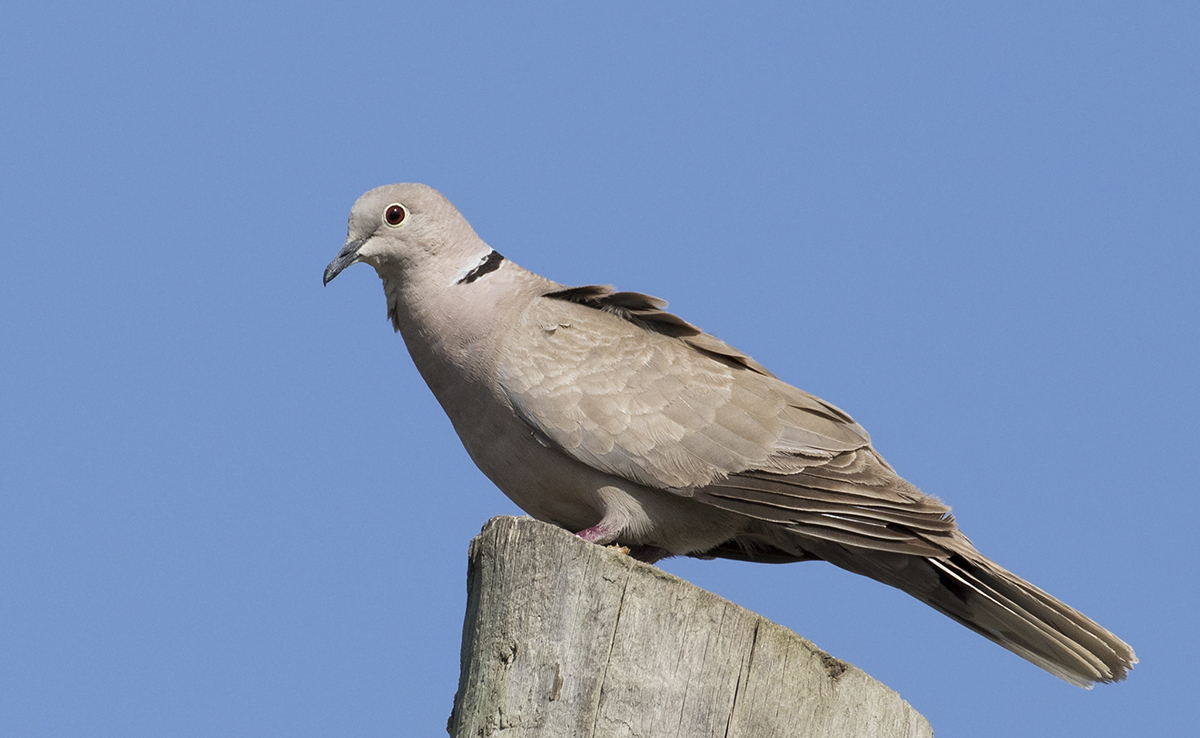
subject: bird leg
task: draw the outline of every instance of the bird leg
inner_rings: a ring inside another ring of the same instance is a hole
[[[599,524],[577,532],[579,537],[589,542],[596,543],[609,543],[612,539],[612,530],[602,524]]]
[[[668,556],[668,552],[664,549],[651,545],[642,545],[634,547],[632,554],[628,547],[613,543],[609,548],[614,548],[630,556],[636,560],[652,564]],[[576,533],[579,537],[586,541],[603,545],[613,542],[613,530],[601,523]]]

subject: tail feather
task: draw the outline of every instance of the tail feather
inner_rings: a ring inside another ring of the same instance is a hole
[[[949,549],[944,557],[925,557],[859,549],[835,544],[825,544],[811,547],[818,556],[838,566],[901,589],[963,625],[1068,682],[1088,689],[1096,682],[1108,683],[1123,680],[1137,659],[1130,646],[1081,613],[980,555],[960,532],[939,541]]]

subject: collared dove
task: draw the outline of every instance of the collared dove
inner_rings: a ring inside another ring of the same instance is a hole
[[[873,448],[866,430],[839,408],[785,383],[752,359],[669,312],[661,299],[604,286],[567,287],[520,268],[489,247],[448,200],[424,184],[397,184],[368,191],[352,206],[346,244],[324,271],[325,284],[358,261],[373,266],[383,282],[388,316],[475,463],[514,502],[535,518],[564,527],[597,544],[620,543],[647,561],[674,554],[778,563],[819,559],[896,587],[1060,678],[1080,686],[1122,680],[1137,660],[1130,646],[1088,618],[982,556],[959,530],[948,507],[901,478]]]

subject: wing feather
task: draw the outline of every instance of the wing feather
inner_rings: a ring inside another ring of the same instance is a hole
[[[880,540],[916,539],[891,529],[906,523],[944,531],[947,508],[908,485],[871,449],[869,435],[842,410],[777,379],[748,356],[665,311],[664,301],[638,293],[616,292],[604,285],[554,290],[530,305],[515,333],[508,337],[500,378],[501,388],[516,413],[543,437],[577,459],[605,472],[755,517],[818,527],[824,517],[843,516],[828,525],[829,529]]]

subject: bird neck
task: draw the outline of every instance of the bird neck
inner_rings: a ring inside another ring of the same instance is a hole
[[[495,375],[493,364],[503,327],[510,312],[524,302],[524,295],[539,288],[539,283],[553,284],[506,261],[484,254],[453,274],[428,274],[425,278],[409,273],[380,273],[387,299],[389,317],[394,327],[403,337],[416,366],[440,400],[450,373],[484,383],[491,382]]]

